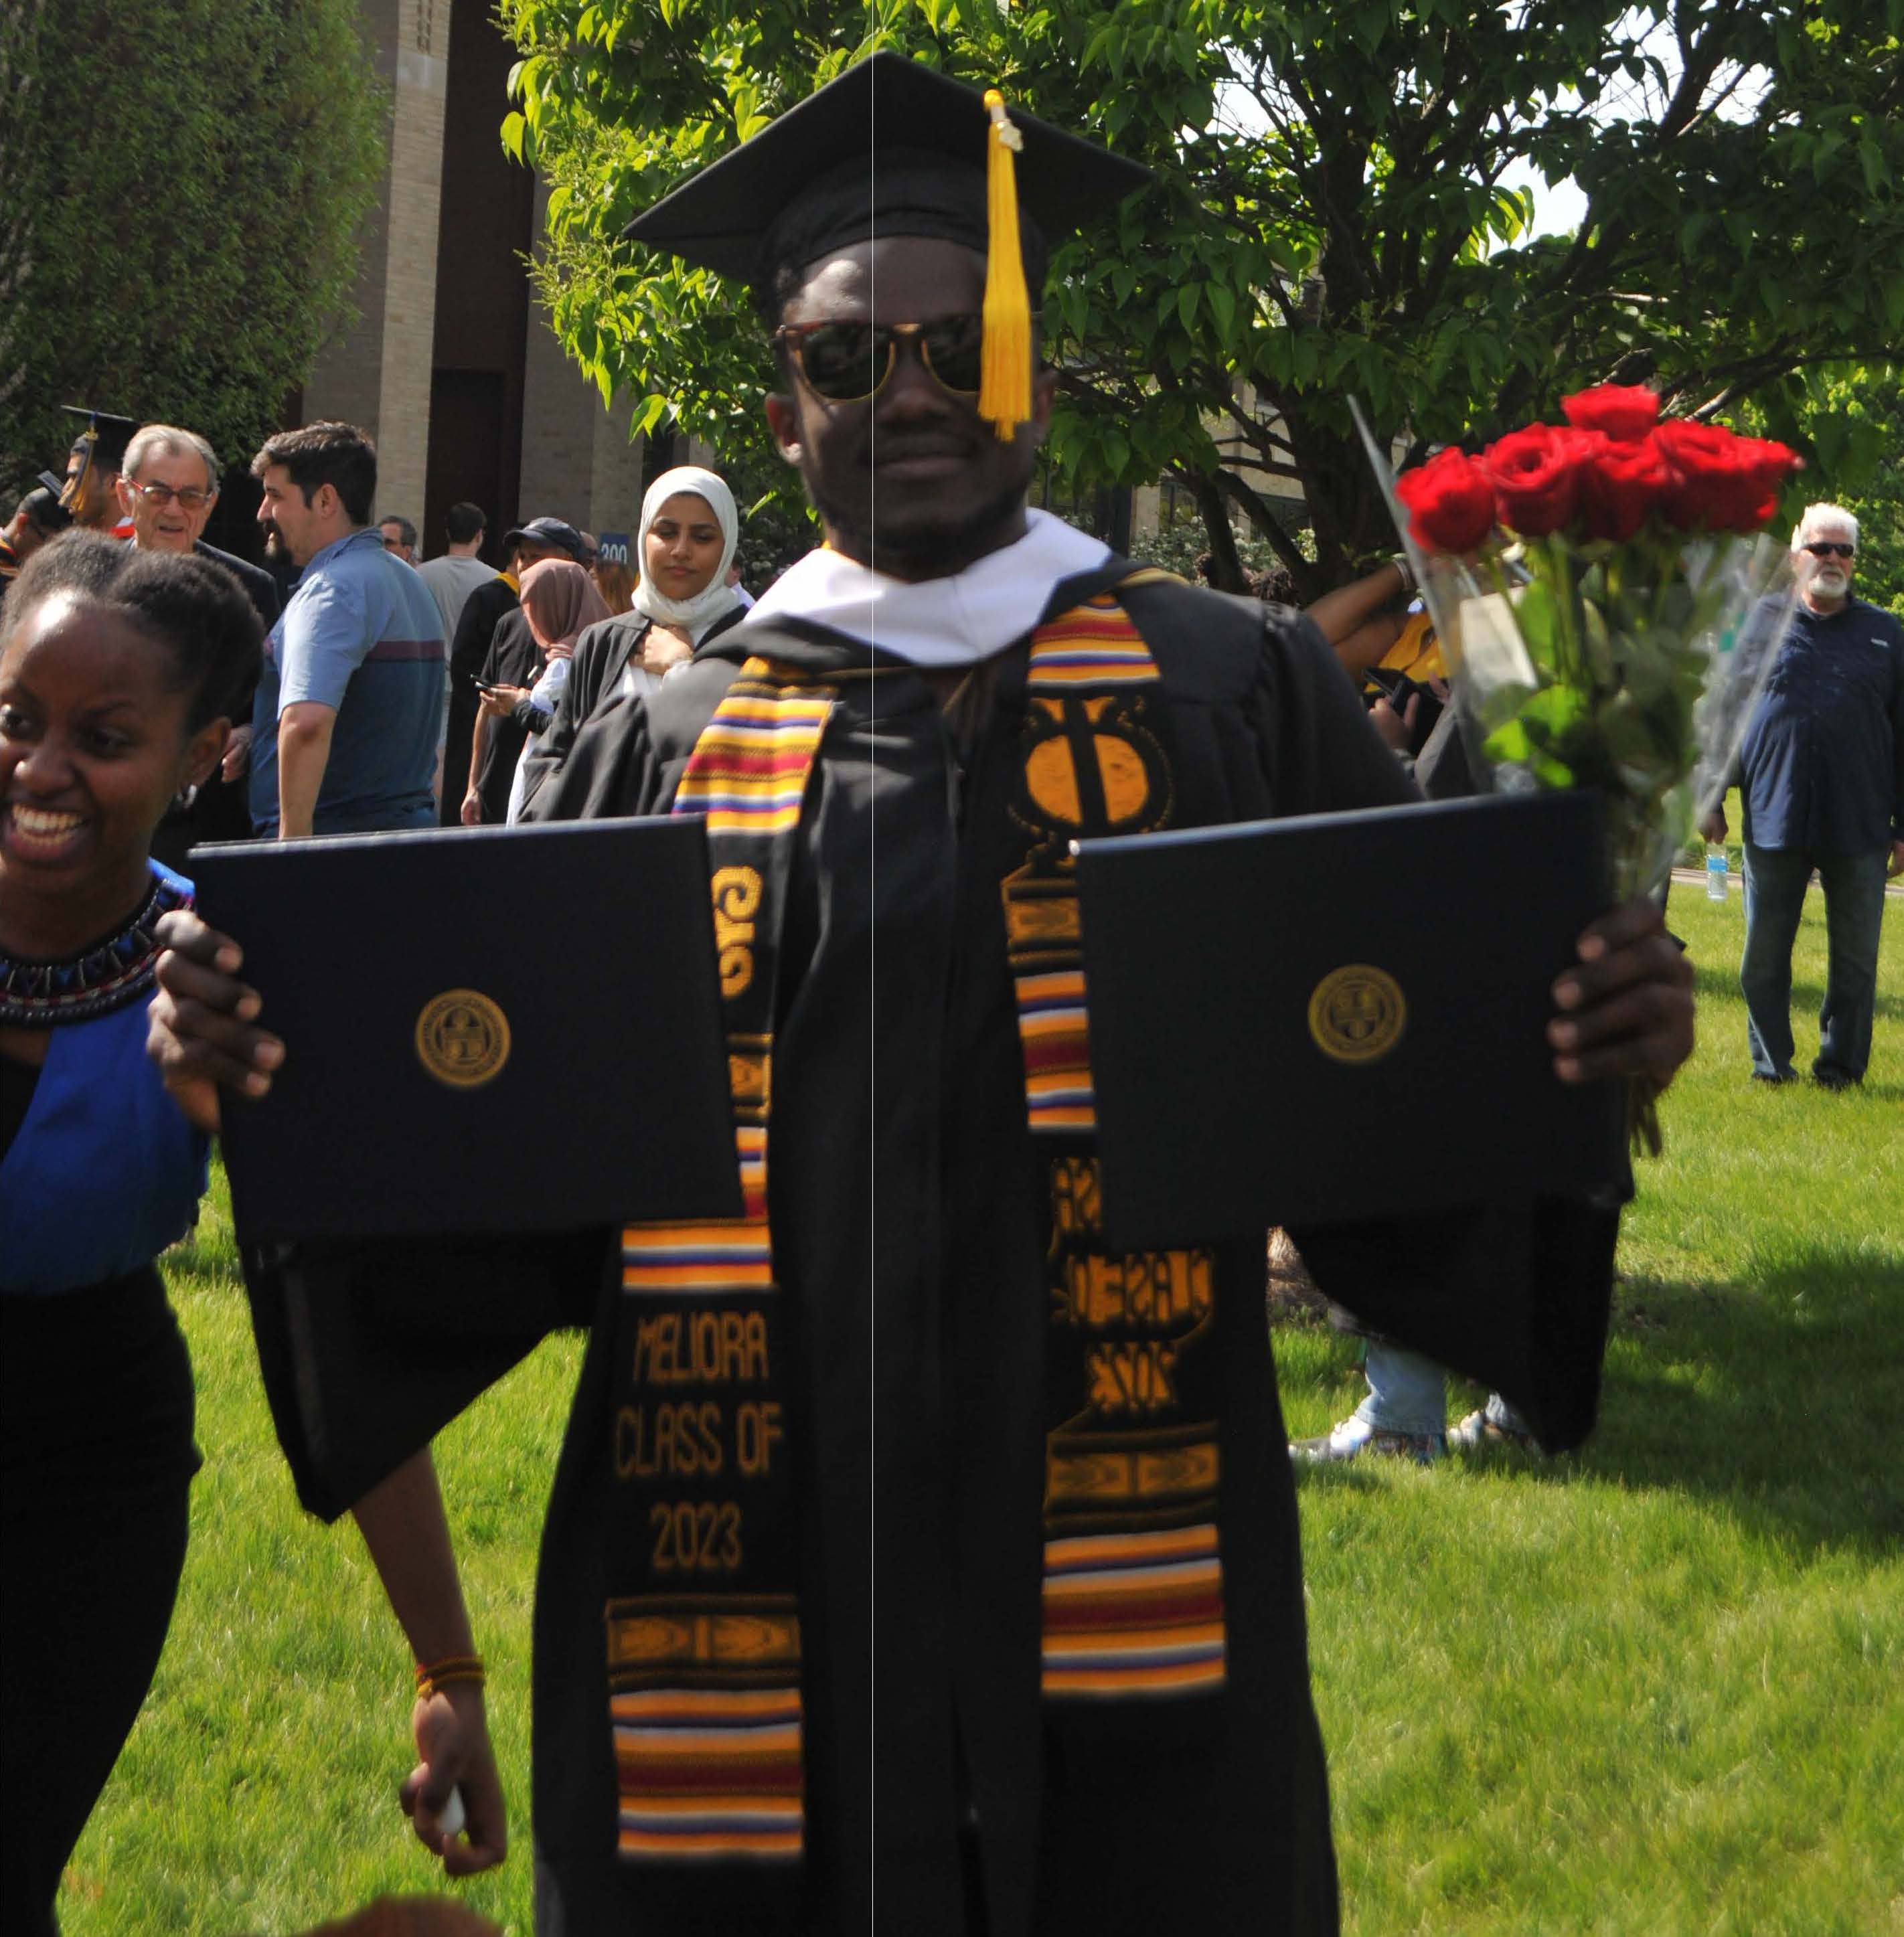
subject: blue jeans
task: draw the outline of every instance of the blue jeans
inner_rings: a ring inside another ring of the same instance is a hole
[[[1765,849],[1746,844],[1744,870],[1746,932],[1740,980],[1748,1012],[1748,1041],[1754,1071],[1767,1077],[1790,1078],[1794,1044],[1790,1020],[1791,956],[1810,875],[1815,866],[1824,888],[1827,920],[1828,961],[1827,987],[1820,1012],[1820,1047],[1812,1068],[1814,1075],[1842,1081],[1861,1081],[1869,1063],[1887,849],[1847,856],[1814,855],[1804,850]]]
[[[1379,1430],[1414,1435],[1441,1435],[1446,1431],[1445,1376],[1443,1368],[1432,1360],[1380,1338],[1370,1338],[1366,1347],[1365,1375],[1370,1391],[1355,1415]],[[1525,1434],[1530,1429],[1523,1417],[1498,1393],[1490,1395],[1486,1409],[1489,1420],[1508,1431]]]

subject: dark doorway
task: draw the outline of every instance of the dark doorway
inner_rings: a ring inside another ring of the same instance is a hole
[[[439,368],[433,374],[426,512],[429,523],[423,547],[427,556],[438,556],[445,549],[445,518],[450,505],[469,501],[482,507],[489,519],[482,553],[495,562],[500,558],[501,535],[515,523],[514,480],[503,476],[506,380],[503,372]]]
[[[445,544],[442,522],[451,504],[467,500],[480,505],[489,517],[483,556],[500,564],[501,535],[518,519],[523,385],[530,296],[524,259],[530,247],[534,192],[533,172],[509,159],[501,147],[499,129],[510,107],[506,82],[518,51],[496,24],[490,0],[454,0],[446,102],[433,361],[432,404],[422,549],[426,557],[441,555]]]
[[[641,482],[644,496],[657,477],[685,460],[676,453],[685,452],[685,441],[670,423],[648,434],[644,441],[641,468]]]

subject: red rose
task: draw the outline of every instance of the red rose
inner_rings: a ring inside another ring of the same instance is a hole
[[[1775,492],[1788,474],[1803,468],[1803,461],[1799,454],[1777,441],[1748,438],[1740,440],[1748,446],[1758,466],[1761,480],[1768,491]]]
[[[1681,528],[1751,533],[1761,529],[1775,512],[1778,483],[1798,462],[1796,455],[1783,445],[1739,436],[1721,427],[1681,420],[1670,420],[1658,426],[1654,435],[1672,474],[1664,505],[1669,520]]]
[[[1666,461],[1653,438],[1649,435],[1637,440],[1598,439],[1588,455],[1581,482],[1580,508],[1584,527],[1590,537],[1623,541],[1631,538],[1666,495],[1673,479]]]
[[[1518,535],[1529,538],[1544,536],[1562,529],[1574,515],[1580,478],[1586,455],[1598,441],[1590,434],[1565,427],[1536,424],[1505,435],[1483,452],[1480,462],[1494,487],[1497,518]]]
[[[1656,393],[1643,387],[1602,384],[1562,399],[1562,407],[1569,423],[1579,429],[1599,432],[1615,442],[1633,441],[1644,438],[1658,417],[1659,400]]]
[[[1482,467],[1456,447],[1449,447],[1418,468],[1406,471],[1395,481],[1396,494],[1409,510],[1411,535],[1426,550],[1463,553],[1477,547],[1487,536],[1494,520],[1494,490]]]

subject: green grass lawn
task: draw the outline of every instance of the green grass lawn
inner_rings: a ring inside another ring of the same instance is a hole
[[[1735,977],[1742,923],[1736,883],[1725,907],[1677,888],[1672,914],[1699,966],[1699,1051],[1662,1107],[1668,1141],[1626,1222],[1602,1427],[1584,1453],[1549,1463],[1504,1454],[1426,1471],[1384,1466],[1309,1475],[1302,1485],[1315,1691],[1331,1755],[1347,1929],[1358,1937],[1605,1933],[1605,1937],[1863,1937],[1904,1931],[1904,903],[1888,907],[1874,1066],[1860,1093],[1750,1084]],[[67,1934],[292,1932],[387,1890],[428,1889],[433,1872],[393,1802],[406,1769],[408,1658],[353,1528],[323,1529],[299,1511],[263,1408],[220,1187],[196,1241],[173,1253],[168,1272],[197,1367],[205,1470],[194,1486],[194,1538],[177,1616],[151,1697],[71,1867],[60,1911]],[[491,1662],[491,1713],[515,1820],[512,1860],[463,1899],[527,1937],[528,1612],[536,1541],[578,1348],[552,1341],[457,1424],[438,1447],[481,1644]],[[1326,1329],[1293,1326],[1277,1337],[1291,1429],[1322,1431],[1359,1396],[1352,1347]],[[1814,896],[1796,957],[1796,1002],[1814,1011],[1824,969],[1822,917]],[[1457,1385],[1450,1416],[1476,1401]]]

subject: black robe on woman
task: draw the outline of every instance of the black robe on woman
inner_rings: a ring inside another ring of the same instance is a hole
[[[552,720],[522,754],[527,768],[525,802],[532,799],[548,777],[563,764],[582,726],[620,694],[629,666],[639,658],[652,622],[643,614],[633,610],[585,626],[577,639],[569,676],[557,701]],[[699,642],[704,645],[739,623],[746,614],[738,607],[716,621]]]
[[[782,940],[770,1184],[776,1265],[797,1344],[788,1438],[797,1464],[808,1854],[762,1929],[1006,1937],[1071,1932],[1330,1933],[1338,1923],[1323,1754],[1310,1696],[1295,1497],[1265,1324],[1261,1238],[1217,1247],[1216,1334],[1198,1347],[1219,1365],[1227,1676],[1218,1695],[1107,1705],[1083,1730],[1054,1726],[1039,1693],[1049,1209],[1037,1186],[999,883],[1012,862],[1007,806],[1025,714],[1025,645],[983,664],[949,710],[914,670],[841,636],[780,620],[713,640],[654,694],[597,711],[533,805],[539,820],[665,811],[703,727],[749,654],[839,677],[840,695],[806,790]],[[594,1324],[546,1523],[535,1618],[535,1837],[570,1932],[657,1934],[737,1927],[719,1874],[684,1888],[618,1863],[604,1653],[617,1253],[611,1238],[565,1249],[427,1247],[490,1328],[472,1356],[472,1389],[601,1272]],[[1583,1437],[1595,1408],[1616,1215],[1585,1206],[1521,1205],[1298,1236],[1318,1281],[1382,1329],[1506,1391],[1556,1445]],[[1289,612],[1168,584],[1131,587],[1124,600],[1155,659],[1173,730],[1176,827],[1407,802],[1415,796],[1313,628]],[[335,1277],[361,1320],[418,1272],[421,1248],[384,1247],[374,1259],[307,1249],[253,1273],[261,1312]],[[314,1498],[312,1398],[292,1392],[288,1343],[271,1378],[288,1448]],[[1116,562],[1058,588],[1048,617],[1128,571]]]

